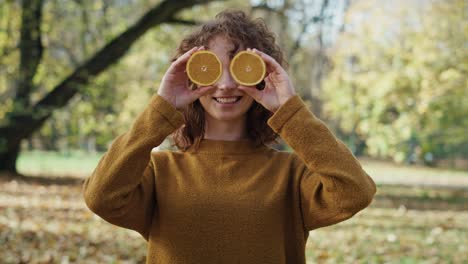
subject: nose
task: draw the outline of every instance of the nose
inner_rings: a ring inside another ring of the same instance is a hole
[[[223,67],[223,71],[221,76],[217,83],[218,88],[223,90],[236,88],[237,86],[237,84],[232,77],[228,67]]]

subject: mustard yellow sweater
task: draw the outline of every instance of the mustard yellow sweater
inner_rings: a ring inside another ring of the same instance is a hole
[[[310,112],[299,95],[295,95],[280,107],[268,121],[268,125],[293,149],[293,153],[278,151],[267,146],[254,147],[251,141],[229,141],[204,139],[198,151],[156,151],[152,149],[162,143],[164,139],[183,124],[183,115],[168,102],[156,94],[128,131],[116,138],[90,177],[85,180],[83,190],[85,202],[92,211],[110,223],[139,232],[148,242],[147,263],[174,264],[229,263],[256,264],[305,263],[305,247],[309,231],[346,220],[370,204],[376,191],[376,185],[345,145],[332,134],[325,124]]]

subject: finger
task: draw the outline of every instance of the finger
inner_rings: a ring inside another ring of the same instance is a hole
[[[266,73],[269,74],[276,72],[276,70],[272,65],[268,64],[266,64]]]
[[[265,81],[265,89],[269,89],[272,88],[272,83],[270,77],[270,75],[269,75],[264,79]]]
[[[171,65],[174,69],[179,70],[185,69],[185,65],[189,59],[191,55],[202,48],[204,48],[203,46],[199,47],[196,46],[186,52],[175,60]]]
[[[265,77],[265,81],[267,82],[271,82],[271,74],[269,74]]]
[[[270,75],[267,75],[266,79],[265,77],[265,82],[270,85],[275,82],[273,81],[272,77],[273,78],[272,74],[268,74]]]
[[[200,47],[196,46],[186,52],[175,61],[177,61],[181,62],[188,61],[188,60],[193,53],[199,50],[199,49],[204,46],[202,46]]]
[[[267,54],[254,48],[252,51],[261,57],[265,61],[267,65],[267,70],[268,68],[269,72],[275,71],[279,73],[283,71],[285,71],[284,70],[280,64],[273,58]]]
[[[241,85],[237,88],[245,92],[250,96],[256,100],[257,101],[261,100],[261,91],[257,90],[255,87],[251,86],[243,86]]]

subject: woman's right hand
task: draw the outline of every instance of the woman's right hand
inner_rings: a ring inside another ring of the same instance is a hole
[[[170,103],[177,109],[180,110],[200,97],[214,90],[214,86],[205,86],[192,90],[189,89],[188,84],[188,77],[186,71],[186,64],[193,53],[200,50],[204,50],[203,46],[199,47],[195,47],[185,53],[175,60],[170,66],[163,77],[157,93]]]

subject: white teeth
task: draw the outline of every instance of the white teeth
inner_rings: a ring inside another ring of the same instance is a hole
[[[237,98],[236,97],[232,97],[230,98],[215,98],[216,100],[217,101],[221,103],[232,103],[237,101]]]

